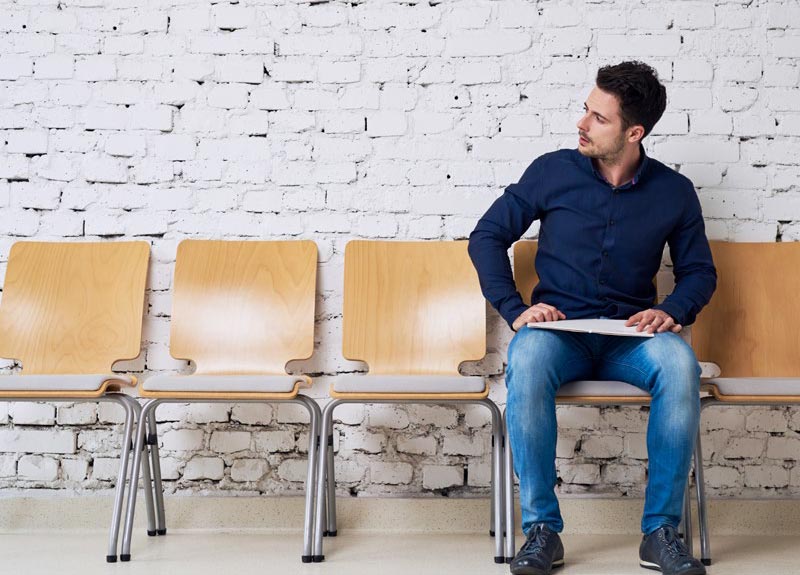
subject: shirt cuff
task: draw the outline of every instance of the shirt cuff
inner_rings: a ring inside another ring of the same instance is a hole
[[[680,308],[680,307],[666,300],[663,302],[653,307],[653,309],[660,310],[665,312],[670,315],[677,324],[684,325],[684,312]]]
[[[517,302],[511,302],[505,306],[500,313],[512,330],[514,332],[513,324],[516,319],[525,311],[529,308],[521,299]]]

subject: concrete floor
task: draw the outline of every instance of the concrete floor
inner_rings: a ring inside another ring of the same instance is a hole
[[[257,531],[220,531],[176,530],[163,537],[148,538],[140,529],[134,537],[131,562],[111,564],[105,562],[106,532],[99,530],[84,531],[17,531],[0,533],[0,554],[3,572],[27,575],[74,574],[216,575],[262,573],[274,574],[397,575],[417,574],[446,575],[487,575],[508,573],[508,565],[494,565],[492,543],[487,534],[394,533],[367,531],[341,532],[336,539],[326,539],[326,561],[319,564],[301,564],[300,559],[301,537],[299,532],[277,534]],[[709,575],[800,575],[800,543],[797,536],[780,535],[767,537],[716,536],[713,541],[714,564],[709,569]],[[570,535],[564,536],[566,566],[554,572],[559,575],[621,575],[654,573],[638,566],[638,535]]]

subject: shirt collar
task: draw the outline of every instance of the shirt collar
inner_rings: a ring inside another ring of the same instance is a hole
[[[640,156],[639,165],[631,181],[620,187],[622,189],[628,188],[640,182],[649,164],[650,160],[641,142],[639,146]],[[599,171],[595,167],[592,159],[581,154],[584,162],[591,170],[597,178],[604,182],[608,183]]]

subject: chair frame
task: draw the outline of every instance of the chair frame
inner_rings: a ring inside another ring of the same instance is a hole
[[[2,307],[3,354],[22,363],[21,376],[48,375],[78,375],[107,373],[108,377],[97,390],[38,390],[34,388],[1,391],[0,402],[105,402],[118,404],[124,411],[122,443],[106,557],[106,562],[116,562],[119,536],[133,431],[137,421],[141,421],[141,407],[135,399],[120,390],[123,385],[135,386],[136,378],[131,376],[131,383],[114,377],[110,367],[115,361],[132,359],[141,353],[141,333],[149,244],[144,242],[37,242],[21,241],[12,246],[5,281],[5,295]],[[102,344],[84,337],[98,329],[113,330]],[[154,520],[153,500],[147,497],[148,523]],[[90,278],[75,288],[71,277]],[[92,311],[102,310],[103,314],[85,312],[87,300],[92,302]],[[143,473],[149,477],[150,467],[146,464]],[[101,281],[114,282],[114,286],[101,285]],[[5,333],[13,334],[7,341]]]
[[[239,241],[185,240],[179,244],[175,267],[175,286],[170,350],[174,358],[196,361],[195,375],[214,375],[221,376],[286,374],[285,366],[288,361],[309,358],[313,352],[313,323],[317,257],[317,245],[308,240],[278,241]],[[299,376],[291,392],[227,392],[222,389],[210,392],[186,391],[149,391],[140,385],[138,394],[145,399],[141,417],[148,423],[137,428],[132,475],[134,484],[138,484],[138,473],[145,450],[149,446],[154,471],[152,487],[148,477],[144,476],[146,498],[153,489],[157,517],[156,534],[165,535],[167,531],[157,443],[156,408],[164,403],[289,403],[303,406],[309,412],[310,426],[306,486],[302,562],[311,562],[314,528],[314,482],[319,451],[318,432],[321,410],[317,403],[299,392],[300,380],[310,386],[311,380],[306,376]],[[233,293],[238,296],[235,303],[226,303],[219,313],[239,313],[236,335],[210,346],[202,336],[203,330],[214,329],[207,320],[190,312],[207,303],[203,296],[209,293]],[[295,273],[302,276],[302,292],[293,285],[290,304],[298,304],[289,313],[271,308],[275,283],[282,289],[285,279],[296,280]],[[133,488],[128,495],[128,508],[123,536],[121,561],[130,561],[137,492]],[[293,325],[311,323],[299,340],[281,340],[272,346],[261,318],[271,315],[264,312],[276,312],[278,327],[269,329],[268,333],[292,334]],[[294,257],[290,265],[305,266],[302,272],[270,265],[269,276],[277,275],[277,282],[267,281],[259,275],[266,263]],[[235,346],[242,341],[259,345],[241,351]]]
[[[465,361],[477,361],[486,354],[485,305],[474,269],[468,259],[466,242],[373,241],[353,240],[347,244],[345,251],[345,276],[343,354],[346,359],[364,361],[369,367],[369,374],[406,376],[427,375],[459,376],[458,366]],[[331,401],[323,408],[319,443],[327,450],[318,467],[316,507],[316,529],[313,562],[324,562],[323,536],[337,536],[335,480],[333,448],[333,414],[336,407],[344,403],[431,404],[476,404],[488,408],[492,418],[492,461],[491,532],[495,538],[494,562],[503,563],[502,505],[503,491],[502,416],[496,404],[488,398],[488,383],[482,393],[336,392],[332,386],[330,391]],[[447,305],[441,305],[441,294],[453,295],[467,310],[463,326],[459,326],[457,340],[462,349],[432,352],[425,346],[433,338],[454,337],[445,327]],[[391,305],[407,289],[419,289],[420,285],[440,297],[436,304],[424,309],[437,317],[421,314],[413,321]],[[381,330],[380,323],[390,323],[396,331]],[[418,335],[426,330],[436,331],[436,335]]]
[[[701,311],[694,328],[695,335],[693,342],[698,357],[717,365],[725,378],[755,379],[777,377],[790,377],[797,380],[799,393],[795,395],[724,395],[714,383],[715,378],[706,379],[705,386],[710,395],[701,399],[701,411],[716,405],[739,406],[777,406],[800,405],[800,358],[796,338],[784,337],[786,333],[797,333],[790,322],[795,321],[800,313],[795,292],[797,284],[797,266],[787,265],[787,254],[796,262],[800,261],[799,243],[762,243],[711,241],[710,245],[719,274],[719,282],[714,296],[708,306]],[[703,563],[711,565],[710,536],[708,528],[701,530],[701,543]],[[697,476],[698,497],[705,501],[705,488],[703,480],[701,459]],[[783,281],[775,282],[773,276],[763,270],[780,270]],[[768,306],[777,301],[782,308],[779,314],[772,313]],[[701,505],[701,529],[706,521],[704,505]],[[775,331],[783,333],[770,337]],[[784,281],[788,273],[791,281]]]

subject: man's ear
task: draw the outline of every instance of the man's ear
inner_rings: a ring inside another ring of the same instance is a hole
[[[640,125],[634,125],[629,128],[627,132],[627,138],[629,142],[634,143],[640,142],[644,137],[645,134],[644,127]]]

